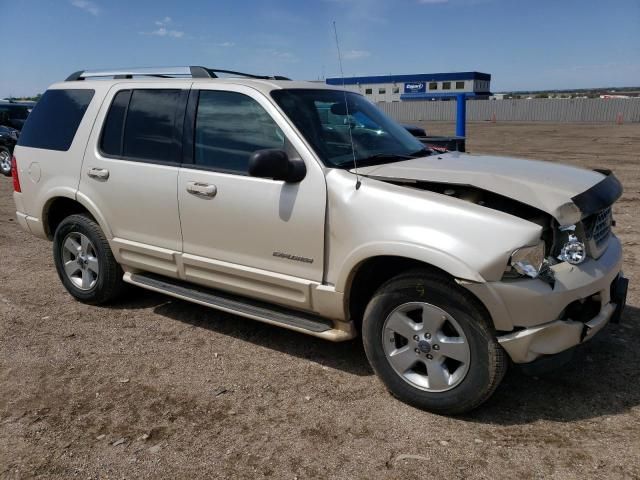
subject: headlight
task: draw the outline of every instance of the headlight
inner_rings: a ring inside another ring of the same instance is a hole
[[[545,244],[542,240],[536,245],[523,247],[516,250],[512,253],[509,263],[512,269],[521,275],[533,278],[537,278],[543,267],[545,259]]]
[[[574,224],[572,226],[561,228],[561,231],[567,231],[568,235],[566,243],[564,244],[558,257],[558,259],[562,260],[574,265],[582,263],[587,257],[585,244],[578,239],[574,232],[576,228]]]

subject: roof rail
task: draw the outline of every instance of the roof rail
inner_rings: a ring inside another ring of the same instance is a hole
[[[65,81],[75,81],[93,78],[111,77],[117,79],[129,79],[135,76],[147,76],[163,78],[220,78],[216,73],[220,73],[257,79],[286,80],[290,79],[282,76],[267,76],[257,75],[222,69],[210,68],[199,66],[181,66],[183,67],[129,68],[105,70],[81,70],[73,73],[67,77]]]

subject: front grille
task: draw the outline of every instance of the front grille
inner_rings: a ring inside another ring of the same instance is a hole
[[[601,246],[608,238],[611,232],[612,220],[612,215],[611,206],[595,214],[588,217],[584,221],[585,232],[588,239],[595,241],[596,246]]]

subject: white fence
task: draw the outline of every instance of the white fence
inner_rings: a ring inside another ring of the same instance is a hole
[[[596,99],[563,99],[471,100],[467,101],[467,121],[518,121],[527,122],[531,121],[552,122],[640,122],[640,98],[622,99]],[[456,101],[405,101],[404,102],[378,103],[380,108],[399,121],[454,121],[456,114]]]

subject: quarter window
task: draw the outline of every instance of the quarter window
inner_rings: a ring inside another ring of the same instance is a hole
[[[100,146],[102,152],[108,155],[115,156],[122,156],[122,140],[125,115],[131,95],[131,90],[124,90],[117,93],[113,100],[105,121]]]
[[[21,146],[62,151],[66,151],[70,148],[79,125],[94,94],[94,90],[86,89],[60,89],[46,91],[26,121],[21,133],[18,144]]]
[[[273,148],[282,150],[285,146],[285,136],[270,116],[256,101],[246,95],[234,92],[204,90],[200,92],[196,118],[195,135],[195,164],[217,170],[233,173],[247,174],[249,159],[252,153],[258,150]]]

